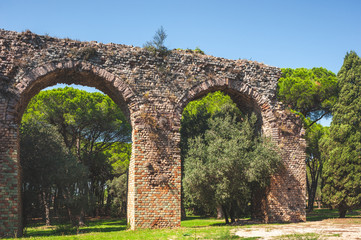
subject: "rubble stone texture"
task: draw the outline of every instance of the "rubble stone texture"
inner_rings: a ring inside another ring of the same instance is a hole
[[[281,75],[280,69],[255,62],[244,60],[231,60],[185,51],[174,50],[165,56],[142,48],[111,43],[83,42],[67,39],[59,39],[47,36],[40,36],[27,31],[22,33],[0,30],[0,237],[22,235],[21,212],[21,167],[19,163],[19,125],[24,111],[31,98],[44,88],[58,83],[77,84],[95,87],[111,97],[123,110],[132,126],[132,153],[129,172],[128,193],[128,221],[132,229],[141,228],[154,228],[179,227],[181,216],[181,160],[179,147],[181,115],[184,108],[189,102],[214,91],[220,90],[231,96],[241,110],[248,113],[255,112],[259,118],[258,125],[264,135],[271,137],[279,146],[284,164],[284,168],[272,178],[271,185],[265,194],[257,199],[259,203],[254,215],[261,218],[266,222],[288,222],[305,221],[305,183],[306,179],[304,130],[298,118],[285,110],[276,98],[276,90],[277,82]]]

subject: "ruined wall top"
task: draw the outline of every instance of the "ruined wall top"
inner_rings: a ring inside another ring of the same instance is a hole
[[[280,69],[268,66],[264,64],[246,60],[232,60],[200,54],[189,51],[172,50],[165,56],[147,50],[143,48],[111,43],[105,44],[93,41],[89,42],[84,42],[68,39],[60,39],[48,36],[41,36],[28,31],[20,33],[0,29],[0,93],[12,92],[16,94],[21,87],[22,78],[33,69],[49,64],[66,63],[71,62],[75,66],[80,63],[87,64],[91,67],[97,67],[104,70],[122,80],[140,98],[150,98],[158,96],[165,96],[169,99],[173,98],[174,102],[180,101],[189,90],[210,80],[215,81],[221,80],[225,82],[241,82],[260,94],[266,101],[272,105],[276,102],[276,86],[281,73]],[[70,75],[61,82],[74,83]]]

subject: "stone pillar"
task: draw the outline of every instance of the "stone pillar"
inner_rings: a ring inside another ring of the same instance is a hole
[[[181,219],[181,162],[179,144],[180,138],[179,127],[175,127],[169,114],[160,114],[151,109],[144,107],[137,115],[136,119],[133,124],[133,135],[132,156],[129,168],[128,193],[128,222],[132,229],[143,228],[156,228],[179,227]]]
[[[302,123],[298,117],[286,110],[279,109],[275,114],[277,121],[277,127],[272,135],[274,139],[277,142],[280,149],[283,162],[282,169],[272,178],[267,197],[267,210],[266,222],[295,222],[306,221],[306,173],[305,154],[306,142],[304,138],[304,132]]]
[[[0,237],[18,237],[22,236],[21,200],[21,190],[20,169],[18,149],[18,127],[12,116],[5,114],[9,105],[9,101],[4,99],[0,99]]]

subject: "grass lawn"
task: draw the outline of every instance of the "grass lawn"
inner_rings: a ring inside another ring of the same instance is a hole
[[[307,221],[319,221],[323,220],[328,219],[338,218],[339,214],[338,215],[338,210],[322,209],[314,209],[314,211],[309,213],[307,213]],[[357,221],[357,219],[361,218],[361,210],[355,210],[347,212],[346,217],[354,220]]]
[[[125,219],[101,219],[88,221],[86,227],[82,227],[78,229],[72,227],[68,225],[58,225],[50,227],[36,225],[27,228],[24,232],[25,238],[36,239],[116,239],[234,239],[237,237],[231,235],[230,230],[236,228],[233,226],[227,226],[224,224],[224,220],[219,220],[212,218],[204,218],[193,216],[182,222],[182,227],[175,229],[143,229],[132,231],[127,229],[127,225]]]
[[[96,219],[88,221],[86,227],[82,227],[78,229],[72,227],[68,225],[59,225],[48,227],[38,224],[34,224],[24,230],[25,238],[32,239],[116,239],[200,239],[243,239],[233,235],[234,229],[253,226],[252,225],[236,226],[228,226],[224,224],[224,220],[220,220],[213,218],[204,218],[193,216],[181,222],[181,228],[173,229],[143,229],[132,231],[127,229],[127,225],[125,219]],[[307,221],[318,221],[331,218],[337,218],[338,214],[337,210],[317,209],[307,216]],[[361,210],[351,212],[346,216],[351,219],[361,223]],[[317,239],[317,236],[304,236],[303,237],[289,235],[279,239]],[[256,238],[242,238],[245,239],[258,239]]]

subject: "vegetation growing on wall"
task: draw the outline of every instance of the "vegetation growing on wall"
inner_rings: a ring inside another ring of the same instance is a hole
[[[165,40],[167,37],[167,35],[162,25],[156,32],[154,36],[152,41],[147,41],[144,45],[143,47],[149,51],[154,52],[152,53],[160,52],[158,53],[162,56],[166,56],[167,55],[169,51],[167,47],[163,44],[165,44]]]

